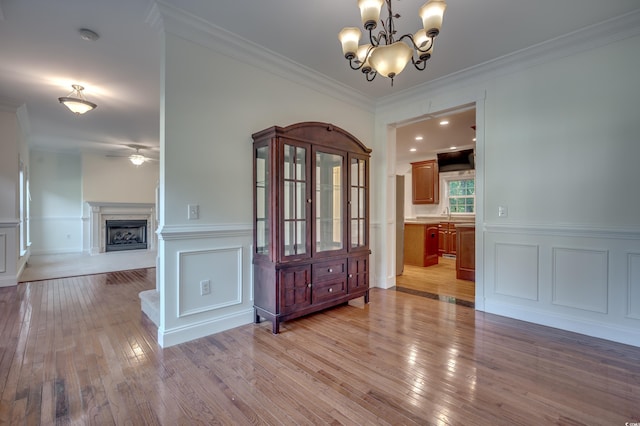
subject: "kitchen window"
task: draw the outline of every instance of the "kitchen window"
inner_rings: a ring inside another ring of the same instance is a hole
[[[459,180],[452,180],[448,181],[448,200],[450,213],[475,213],[475,179],[461,179]]]

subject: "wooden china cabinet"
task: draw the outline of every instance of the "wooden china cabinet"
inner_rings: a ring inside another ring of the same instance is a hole
[[[369,297],[369,159],[371,150],[346,131],[330,124],[317,122],[304,122],[284,127],[272,127],[253,134],[254,203],[253,222],[254,306],[256,324],[263,318],[271,320],[273,333],[277,335],[281,322],[337,305],[362,296],[367,304]]]

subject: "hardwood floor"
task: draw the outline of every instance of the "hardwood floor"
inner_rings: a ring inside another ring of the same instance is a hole
[[[409,265],[404,265],[403,274],[396,277],[396,288],[397,290],[445,301],[452,303],[456,303],[471,307],[475,307],[475,283],[471,281],[456,279],[456,258],[439,257],[438,264],[427,267],[421,267]]]
[[[470,308],[390,290],[371,289],[371,304],[353,303],[282,324],[280,335],[272,335],[270,323],[251,324],[163,350],[157,346],[154,326],[141,314],[138,292],[155,287],[154,268],[21,284],[11,288],[0,288],[0,424],[133,424],[200,424],[501,425],[619,425],[640,420],[640,349],[475,311]]]

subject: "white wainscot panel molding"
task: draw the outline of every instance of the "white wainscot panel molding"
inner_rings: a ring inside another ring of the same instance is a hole
[[[6,271],[6,257],[7,253],[6,242],[6,234],[0,234],[0,273],[5,273]]]
[[[230,247],[226,248],[178,252],[178,274],[179,278],[178,301],[178,318],[235,305],[242,304],[242,284],[243,280],[242,271],[242,247]],[[201,295],[201,281],[209,281],[210,289],[210,294]]]
[[[553,303],[562,306],[606,314],[608,310],[608,251],[603,251],[583,249],[559,248],[553,248]]]
[[[629,253],[628,258],[628,312],[627,316],[636,319],[640,319],[640,253]]]
[[[495,293],[508,296],[537,301],[539,297],[539,246],[535,245],[512,244],[508,243],[495,243]]]

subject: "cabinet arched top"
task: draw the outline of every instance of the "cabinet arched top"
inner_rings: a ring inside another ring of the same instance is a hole
[[[359,140],[347,131],[339,127],[329,123],[319,122],[301,122],[284,127],[274,126],[253,134],[252,137],[254,141],[282,137],[334,148],[352,152],[360,152],[369,154],[372,150],[366,146]]]

